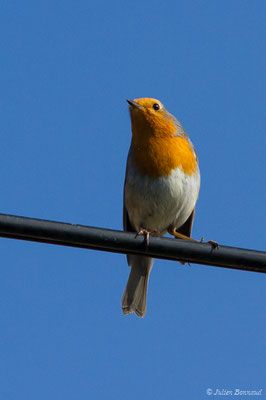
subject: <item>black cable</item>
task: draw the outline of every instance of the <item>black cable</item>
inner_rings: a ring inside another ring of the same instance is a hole
[[[15,216],[4,214],[0,214],[0,237],[75,247],[121,253],[140,254],[157,258],[185,261],[192,263],[202,264],[249,271],[266,272],[266,252],[223,246],[215,248],[209,243],[202,243],[171,238],[162,238],[150,236],[148,246],[145,242],[145,238],[141,235],[137,236],[133,233],[119,231],[72,224],[46,220]]]

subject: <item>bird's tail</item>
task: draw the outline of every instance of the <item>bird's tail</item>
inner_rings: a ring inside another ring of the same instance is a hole
[[[128,258],[128,263],[132,266],[126,288],[122,297],[122,310],[125,315],[135,312],[138,317],[144,317],[146,310],[147,289],[149,277],[153,262],[153,259],[149,257],[130,255]]]

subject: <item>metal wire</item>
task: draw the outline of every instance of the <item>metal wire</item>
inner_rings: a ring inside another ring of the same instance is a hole
[[[150,237],[148,245],[142,235],[138,236],[134,233],[92,227],[39,219],[16,216],[5,214],[0,214],[0,237],[52,244],[127,254],[139,254],[156,258],[184,261],[192,263],[242,270],[260,272],[266,272],[266,252],[223,246],[215,248],[210,244],[177,239]]]

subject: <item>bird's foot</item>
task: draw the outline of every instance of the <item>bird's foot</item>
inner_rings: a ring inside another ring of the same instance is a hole
[[[155,231],[151,231],[151,232],[143,228],[142,227],[139,231],[138,233],[137,231],[136,237],[138,237],[140,235],[144,235],[145,239],[145,245],[148,246],[149,244],[149,239],[150,235],[154,234],[157,232]]]
[[[208,243],[212,245],[214,249],[215,248],[217,248],[218,250],[219,246],[218,242],[211,240],[210,240],[206,242],[204,242],[204,237],[202,237],[200,242],[203,243]]]
[[[197,240],[182,234],[178,232],[177,232],[175,228],[173,228],[168,230],[169,233],[177,238],[183,239],[186,240],[194,241],[198,242]],[[200,241],[200,243],[208,243],[212,245],[214,249],[215,248],[218,248],[219,246],[217,242],[212,240],[210,240],[206,242],[204,242],[204,238],[202,237]]]

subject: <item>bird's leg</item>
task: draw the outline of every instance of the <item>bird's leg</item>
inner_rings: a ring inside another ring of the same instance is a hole
[[[197,240],[180,233],[176,231],[176,228],[172,228],[168,229],[168,231],[169,234],[181,239],[186,240],[197,242]]]
[[[167,229],[169,234],[181,239],[186,240],[197,242],[198,242],[197,240],[180,233],[176,231],[176,228]],[[211,240],[206,243],[210,243],[214,248],[219,248],[218,243],[212,240]],[[202,238],[200,242],[200,243],[204,243],[204,238]]]

